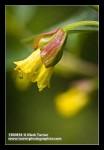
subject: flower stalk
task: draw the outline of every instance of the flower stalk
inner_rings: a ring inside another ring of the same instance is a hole
[[[94,26],[98,27],[99,26],[99,22],[97,21],[80,21],[78,22],[72,23],[67,25],[63,27],[62,26],[62,30],[65,32],[69,32],[71,29],[81,26]]]

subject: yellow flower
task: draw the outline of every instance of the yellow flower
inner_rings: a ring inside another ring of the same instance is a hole
[[[30,56],[23,60],[21,61],[19,61],[13,62],[17,65],[15,69],[16,70],[20,73],[21,78],[26,77],[31,81],[33,82],[37,82],[37,84],[40,92],[41,91],[47,86],[50,87],[50,79],[52,75],[54,67],[52,67],[46,68],[44,64],[42,63],[40,55],[40,49],[38,48],[37,50],[33,52]]]
[[[55,102],[56,108],[59,113],[60,114],[65,117],[71,117],[75,115],[89,102],[89,98],[86,92],[84,92],[74,87],[74,88],[69,89],[68,91],[61,94],[56,97]]]
[[[61,59],[62,55],[62,48],[65,42],[67,35],[68,34],[61,29],[63,28],[59,28],[54,30],[53,31],[41,34],[35,38],[33,46],[34,46],[35,51],[27,58],[21,61],[13,62],[18,66],[14,69],[16,70],[21,74],[21,78],[26,77],[31,81],[33,82],[37,82],[37,84],[40,92],[41,91],[47,86],[50,87],[50,79],[52,75],[54,67],[59,61]]]

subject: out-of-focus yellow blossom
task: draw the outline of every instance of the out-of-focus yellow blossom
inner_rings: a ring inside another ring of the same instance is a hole
[[[12,73],[12,78],[14,79],[15,87],[19,90],[23,91],[27,89],[28,89],[28,88],[31,84],[31,83],[26,77],[22,78],[21,74],[17,74],[14,70]]]
[[[78,89],[79,88],[72,87],[74,88],[69,89],[68,91],[61,94],[56,97],[55,102],[56,108],[59,114],[63,116],[64,117],[71,117],[75,115],[83,108],[84,108],[89,101],[89,97],[87,93]]]
[[[21,79],[17,76],[15,80],[16,86],[19,90],[26,90],[30,85],[30,81],[25,77],[22,79]]]

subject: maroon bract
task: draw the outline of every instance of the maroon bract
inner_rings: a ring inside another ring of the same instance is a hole
[[[41,34],[35,38],[34,45],[34,47],[35,49],[40,48],[41,53],[40,51],[40,53],[42,61],[46,68],[56,65],[59,61],[61,59],[63,50],[62,49],[64,43],[67,35],[66,32],[65,32],[60,28],[57,29],[50,32]]]

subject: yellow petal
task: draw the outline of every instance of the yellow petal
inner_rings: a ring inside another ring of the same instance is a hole
[[[50,85],[50,81],[53,71],[54,67],[45,68],[45,67],[43,64],[40,70],[39,75],[37,79],[37,83],[39,90],[40,91],[42,91],[47,85],[49,89]]]
[[[30,56],[23,60],[21,61],[17,61],[13,63],[17,65],[18,66],[14,69],[20,71],[24,73],[29,73],[33,71],[38,67],[39,63],[41,63],[40,53],[40,49],[37,49],[37,50],[33,52]]]

